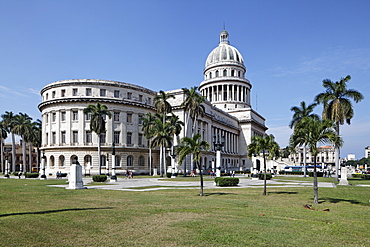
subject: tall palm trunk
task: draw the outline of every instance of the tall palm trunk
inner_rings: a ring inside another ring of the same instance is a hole
[[[16,164],[16,154],[15,139],[15,135],[14,133],[10,134],[12,135],[12,167],[11,171],[14,172],[15,172]]]
[[[29,171],[32,172],[32,144],[30,143],[28,143],[29,147]]]
[[[338,182],[339,180],[339,168],[340,170],[339,164],[339,160],[340,152],[339,147],[336,147],[335,145],[335,167],[336,171],[335,176],[335,182]],[[336,122],[336,134],[339,136],[340,131],[339,130],[340,126],[339,128],[339,122],[340,121]]]
[[[0,142],[1,154],[1,165],[0,169],[1,167],[1,171],[4,175],[5,168],[4,157],[4,152],[5,154],[3,146],[3,140],[5,139],[1,138]]]
[[[149,141],[149,175],[152,175],[152,153],[151,142],[151,138]]]
[[[267,178],[266,171],[266,161],[265,152],[263,152],[264,168],[264,188],[263,195],[267,195],[267,191],[266,186],[267,188],[267,181],[266,183]]]
[[[101,165],[102,167],[101,160],[101,136],[100,134],[96,135],[98,136],[98,174],[101,175]]]
[[[162,167],[163,159],[163,153],[162,146],[160,146],[160,162],[159,166],[160,170],[160,177],[163,177]]]
[[[315,154],[314,159],[314,180],[313,184],[314,192],[314,203],[317,204],[318,204],[318,184],[317,175],[316,162],[316,158],[317,158]]]
[[[306,145],[304,145],[303,150],[303,159],[304,163],[303,161],[304,165],[304,177],[305,177],[307,176],[306,171],[307,163],[306,152],[307,148]]]
[[[197,162],[200,172],[200,196],[203,196],[203,186],[204,188],[203,183],[203,174],[202,170],[203,171],[199,161]]]
[[[25,143],[23,136],[22,139],[22,160],[21,169],[19,169],[25,173],[27,172],[26,167],[26,141]]]

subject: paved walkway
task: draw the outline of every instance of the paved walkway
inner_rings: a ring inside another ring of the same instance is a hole
[[[92,178],[83,178],[83,184],[89,189],[103,189],[110,190],[133,191],[150,191],[168,189],[199,189],[200,184],[199,180],[195,181],[181,181],[174,179],[170,182],[169,179],[157,178],[135,178],[131,179],[123,178],[119,177],[117,182],[109,182],[103,185],[96,185],[88,186],[92,182]],[[239,185],[236,187],[217,187],[213,181],[204,181],[204,188],[207,189],[216,188],[220,189],[231,188],[250,188],[263,187],[264,180],[253,180],[249,178],[239,177],[240,179]],[[267,187],[312,187],[312,182],[303,181],[299,181],[299,177],[297,180],[286,180],[275,178],[280,180],[267,180]],[[334,183],[324,182],[319,182],[318,186],[321,187],[335,188],[336,187]],[[68,187],[68,183],[65,185],[51,185],[57,187]]]

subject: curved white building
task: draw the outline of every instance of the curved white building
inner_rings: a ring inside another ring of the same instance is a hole
[[[116,155],[117,173],[122,174],[129,170],[138,173],[150,173],[148,143],[142,132],[141,119],[148,111],[154,113],[153,100],[157,93],[149,89],[126,83],[104,80],[79,79],[59,81],[47,85],[41,90],[42,102],[39,106],[42,115],[43,129],[43,148],[46,158],[46,174],[54,175],[57,171],[68,172],[74,156],[77,156],[80,163],[83,167],[83,172],[94,174],[98,172],[97,138],[96,134],[90,132],[90,125],[89,116],[83,113],[83,109],[90,104],[100,103],[106,105],[112,113],[112,119],[107,118],[107,131],[102,140],[102,171],[108,173],[111,165],[110,156],[112,149],[112,144],[115,143]],[[223,170],[239,170],[252,166],[247,156],[246,148],[253,135],[262,135],[266,132],[265,119],[252,109],[250,103],[250,92],[252,85],[245,77],[246,70],[241,53],[234,47],[229,44],[227,31],[221,31],[219,45],[209,55],[206,61],[204,72],[204,79],[199,88],[201,94],[206,97],[205,108],[206,114],[198,119],[194,131],[201,134],[212,145],[212,136],[224,136],[226,141],[222,151],[222,160],[221,165]],[[184,99],[183,90],[167,91],[176,97],[169,100],[173,107],[173,112],[185,123],[186,114],[180,106]],[[202,163],[206,169],[211,169],[214,165],[216,153],[213,144],[212,149],[203,155]],[[153,167],[159,166],[159,155],[158,150],[153,150]],[[191,135],[191,128],[184,129],[180,137]],[[193,168],[191,163],[188,159],[186,166],[187,171]],[[172,162],[168,152],[166,160],[169,167]],[[183,171],[183,165],[179,164],[175,169]]]

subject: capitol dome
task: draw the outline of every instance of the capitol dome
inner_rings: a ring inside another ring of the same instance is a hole
[[[220,42],[218,46],[209,54],[205,65],[206,69],[211,66],[217,65],[220,64],[226,64],[224,63],[231,64],[239,65],[243,67],[244,67],[244,61],[242,56],[240,52],[234,47],[230,45],[228,38],[229,34],[226,30],[223,30],[220,35]]]

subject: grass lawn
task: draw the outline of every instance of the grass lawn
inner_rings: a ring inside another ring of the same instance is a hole
[[[370,246],[370,187],[338,186],[338,188],[319,188],[319,204],[313,206],[313,191],[311,187],[295,188],[280,188],[268,187],[268,196],[262,196],[262,188],[206,189],[203,197],[198,196],[198,189],[176,189],[133,192],[90,189],[82,190],[67,190],[63,188],[45,186],[49,184],[65,184],[66,180],[8,179],[0,179],[0,231],[1,237],[0,246]],[[363,180],[353,180],[358,184],[370,184],[370,182]],[[314,210],[306,209],[305,205],[310,203]],[[298,178],[304,182],[310,178]],[[322,211],[329,208],[330,212]]]

